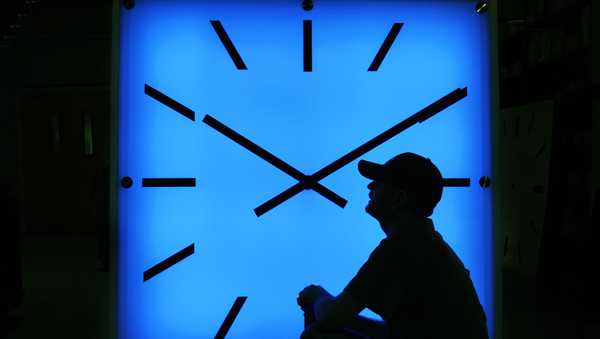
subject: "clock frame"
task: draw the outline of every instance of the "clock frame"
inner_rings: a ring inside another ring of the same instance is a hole
[[[399,135],[410,135],[405,139],[416,138],[413,132],[430,118],[448,113],[444,110],[453,104],[439,104],[437,113],[427,109],[431,103],[441,99],[455,98],[454,104],[465,97],[472,98],[471,92],[476,92],[483,86],[488,86],[482,93],[480,106],[486,110],[485,118],[478,122],[482,124],[479,139],[484,145],[493,138],[491,125],[495,124],[497,101],[496,91],[495,46],[495,7],[491,3],[489,12],[479,15],[474,11],[474,1],[454,1],[457,8],[462,4],[464,10],[470,10],[469,14],[481,20],[480,26],[485,28],[485,34],[475,35],[483,41],[481,54],[486,56],[473,59],[482,60],[485,65],[480,75],[471,77],[485,79],[475,85],[471,81],[458,82],[454,87],[440,86],[426,95],[419,95],[418,89],[423,89],[426,84],[415,80],[413,86],[399,85],[398,95],[403,98],[410,98],[414,103],[392,110],[397,114],[393,117],[377,116],[382,122],[376,126],[371,126],[364,134],[354,133],[355,142],[350,146],[348,141],[332,140],[338,147],[334,151],[314,146],[314,149],[324,152],[309,154],[313,161],[309,163],[303,158],[299,161],[282,161],[290,155],[282,149],[300,149],[299,142],[290,142],[277,145],[267,138],[251,133],[269,125],[266,121],[262,125],[242,124],[222,114],[226,109],[218,110],[214,104],[203,107],[198,101],[192,100],[194,91],[190,89],[196,84],[192,81],[187,85],[176,90],[172,83],[156,81],[162,71],[160,63],[166,56],[158,50],[185,46],[184,40],[189,35],[171,35],[178,43],[169,44],[169,40],[165,39],[165,46],[160,48],[150,42],[140,43],[135,48],[141,49],[146,48],[145,55],[148,59],[142,68],[152,76],[143,76],[129,82],[125,79],[136,72],[125,66],[134,64],[136,59],[131,55],[142,55],[129,49],[137,41],[149,41],[158,37],[165,38],[156,27],[167,30],[171,21],[159,19],[160,11],[156,11],[137,23],[146,22],[145,28],[136,28],[124,18],[148,4],[153,3],[160,7],[160,1],[139,1],[132,9],[125,9],[120,1],[114,1],[114,11],[115,23],[113,53],[114,66],[113,87],[113,166],[111,170],[112,218],[111,241],[111,307],[115,312],[109,320],[108,329],[109,337],[117,338],[133,333],[136,338],[147,338],[143,330],[128,332],[122,328],[131,320],[132,326],[157,326],[152,332],[168,334],[173,337],[185,337],[186,325],[203,318],[204,313],[193,312],[182,322],[170,311],[165,310],[159,311],[149,309],[141,295],[148,297],[154,294],[143,294],[126,302],[122,297],[138,292],[130,287],[136,285],[139,290],[150,286],[161,293],[161,305],[167,305],[170,301],[181,306],[190,306],[203,307],[197,302],[186,302],[200,295],[191,291],[187,292],[190,297],[182,297],[182,291],[171,295],[168,287],[157,288],[159,279],[172,275],[178,268],[200,256],[206,246],[202,245],[198,234],[192,236],[186,241],[172,241],[168,250],[163,248],[144,260],[145,264],[132,265],[139,268],[135,274],[137,281],[128,278],[131,267],[126,263],[136,261],[136,256],[142,257],[152,252],[151,248],[159,248],[168,235],[161,239],[159,232],[150,237],[144,233],[143,223],[134,220],[136,215],[131,206],[148,211],[145,220],[160,219],[161,217],[159,198],[155,197],[142,203],[125,203],[137,189],[138,194],[155,194],[159,190],[170,199],[178,200],[177,193],[183,193],[184,199],[192,199],[194,191],[201,187],[201,176],[188,171],[189,175],[180,175],[165,173],[155,170],[144,171],[143,169],[159,168],[161,163],[170,163],[176,159],[166,149],[160,153],[164,158],[145,163],[150,157],[137,159],[133,164],[126,163],[126,158],[162,144],[174,147],[167,139],[146,143],[141,140],[135,141],[137,148],[135,152],[131,152],[131,148],[124,147],[127,131],[149,129],[158,130],[163,123],[177,131],[183,131],[192,124],[196,129],[195,133],[204,133],[204,140],[220,144],[220,150],[237,148],[240,162],[236,164],[241,172],[251,173],[266,172],[277,179],[257,187],[266,188],[259,198],[253,199],[258,204],[242,206],[249,215],[256,220],[273,220],[278,213],[285,213],[289,216],[299,218],[316,206],[326,206],[327,212],[324,219],[332,224],[336,221],[333,217],[342,215],[354,202],[354,206],[359,205],[356,190],[340,189],[351,176],[357,182],[361,181],[355,166],[361,156],[371,160],[384,161],[385,157],[393,153],[391,148],[381,152],[377,145],[363,152],[353,159],[346,158],[346,163],[325,175],[323,169],[357,149],[378,137],[379,145],[387,145]],[[350,20],[340,20],[334,24],[325,24],[327,15],[320,12],[320,6],[335,3],[322,1],[311,12],[303,11],[299,3],[294,14],[296,29],[282,30],[281,34],[292,31],[297,33],[288,37],[298,44],[296,60],[271,58],[271,65],[257,66],[257,53],[252,54],[240,41],[242,29],[249,19],[241,20],[237,24],[230,18],[215,16],[191,23],[192,14],[185,20],[185,11],[180,11],[182,18],[179,22],[186,22],[192,32],[202,26],[206,38],[210,33],[216,46],[207,48],[212,53],[221,52],[211,67],[218,68],[228,66],[228,70],[223,69],[224,83],[258,70],[271,74],[273,78],[277,78],[277,70],[292,66],[295,72],[305,77],[297,88],[304,90],[294,94],[305,98],[304,103],[318,95],[319,90],[330,90],[339,102],[340,94],[331,83],[319,84],[319,81],[331,75],[331,66],[339,63],[342,72],[357,66],[351,57],[340,58],[347,55],[348,47],[341,43],[330,50],[339,49],[338,61],[329,53],[325,53],[325,39],[319,40],[319,33],[327,32],[334,33],[339,37],[351,37],[350,31],[359,34],[357,30],[344,29],[343,24],[352,24]],[[487,228],[481,236],[486,239],[486,244],[471,246],[472,255],[486,253],[484,269],[470,267],[471,274],[477,286],[488,317],[488,326],[491,336],[501,336],[501,315],[500,308],[498,259],[499,245],[498,228],[494,226],[493,215],[491,210],[492,194],[490,183],[493,157],[491,143],[486,147],[477,147],[482,152],[489,152],[485,156],[476,158],[485,163],[477,174],[456,172],[448,174],[447,165],[440,166],[445,179],[444,195],[450,198],[460,196],[461,189],[476,192],[483,192],[485,198],[472,208],[480,210],[474,215],[482,216]],[[399,58],[398,38],[404,35],[411,24],[409,19],[396,18],[392,20],[381,20],[378,34],[373,34],[369,53],[362,53],[363,58],[361,70],[363,74],[354,78],[366,82],[379,76],[398,70],[398,66],[394,67],[390,65]],[[218,337],[239,337],[245,335],[259,335],[249,331],[249,319],[261,323],[253,317],[243,320],[245,308],[257,312],[258,308],[252,309],[253,298],[252,287],[235,294],[229,294],[221,299],[223,306],[220,310],[220,320],[218,326],[212,326],[213,332]],[[356,231],[356,225],[349,227],[357,234],[361,234],[367,238],[358,249],[361,254],[345,263],[344,277],[332,284],[319,280],[319,270],[327,269],[326,265],[315,267],[315,274],[305,274],[306,283],[322,283],[334,293],[343,287],[343,282],[347,282],[356,271],[379,239],[381,233],[373,220],[363,231]],[[181,79],[183,75],[191,69],[198,71],[198,65],[203,61],[191,61],[183,58],[179,62],[190,67],[184,71],[177,68],[177,58],[171,59],[174,74]],[[285,200],[262,209],[260,203],[269,201],[278,194],[295,187],[292,195]],[[174,203],[162,211],[172,217],[177,208],[193,210],[194,206],[181,200],[179,204]],[[293,119],[299,129],[309,130],[315,123],[317,116],[308,114],[305,121]],[[459,231],[444,233],[449,243],[461,244]],[[290,140],[300,139],[297,131],[286,129],[282,126],[279,135],[288,135]],[[144,125],[132,112],[136,109],[150,120],[155,119],[154,123]],[[264,108],[270,105],[280,108],[283,100],[265,100],[257,94],[264,102]],[[147,237],[145,245],[131,245],[134,235],[141,238]],[[205,202],[211,208],[215,208],[215,202],[207,198],[203,198],[194,202]],[[241,320],[244,324],[246,332],[236,332],[235,325]],[[279,40],[262,39],[262,46],[278,44]],[[356,87],[354,94],[359,94],[367,90],[361,82]],[[226,92],[228,85],[212,83],[219,91]],[[194,134],[189,132],[173,133],[173,139]],[[435,212],[432,218],[436,226],[441,225],[439,231],[443,234],[443,221],[437,222]],[[439,209],[445,209],[446,220],[452,220],[452,213],[446,206]],[[190,6],[191,1],[183,1],[170,8]],[[422,145],[428,140],[439,143],[445,138],[435,140],[430,137],[419,140]],[[214,173],[219,173],[218,165],[206,163]],[[299,330],[302,325],[301,313],[298,313],[296,320]],[[331,227],[323,232],[331,237],[336,234]],[[321,129],[325,130],[335,127],[334,122],[329,122]],[[252,175],[246,175],[246,179],[236,183],[251,182]],[[242,230],[240,237],[253,235],[247,230]],[[276,56],[276,50],[272,47],[266,55]],[[207,234],[207,239],[216,240],[217,234]],[[252,86],[240,86],[235,89],[252,90]],[[322,243],[319,251],[331,252],[332,248],[324,248]],[[264,33],[271,29],[261,25],[259,31]],[[262,9],[276,6],[266,1]],[[247,168],[241,167],[245,160],[253,165]],[[175,223],[180,226],[187,220],[183,217]],[[226,178],[232,171],[223,171],[221,178]],[[239,241],[236,245],[243,249],[250,249]],[[135,320],[128,318],[128,314],[139,314]],[[341,76],[338,81],[343,82],[352,79]],[[300,230],[295,227],[292,234],[299,236]],[[135,96],[139,102],[128,101],[130,96]],[[272,125],[285,119],[273,118]],[[414,39],[411,46],[418,46],[419,39]],[[419,147],[405,149],[419,153]],[[282,238],[286,234],[281,232],[273,236]],[[156,19],[152,26],[148,25],[150,18]],[[364,196],[367,192],[366,187],[367,182],[363,182]],[[191,286],[183,284],[178,288],[185,289]],[[301,254],[298,247],[296,258],[301,258]],[[346,113],[352,116],[359,114],[353,111]],[[288,302],[296,307],[293,297]],[[349,219],[340,218],[340,225]],[[266,82],[256,88],[266,88]],[[303,201],[305,207],[299,207],[299,201]],[[135,312],[135,307],[142,307],[140,312]],[[412,117],[421,117],[414,121],[408,120]],[[419,59],[415,52],[413,62]],[[369,27],[377,20],[372,18]],[[408,92],[409,87],[414,89],[414,93]],[[371,97],[375,98],[376,94],[368,92]],[[305,104],[304,109],[309,109],[311,105]],[[341,254],[331,253],[341,259]],[[171,12],[163,12],[165,18]],[[430,15],[422,18],[432,20]],[[136,228],[134,232],[125,227]],[[137,302],[139,306],[127,306],[133,304]],[[426,148],[424,154],[435,154],[435,152],[427,153]],[[130,281],[129,285],[122,282],[126,280]],[[370,20],[366,19],[360,24],[364,24]],[[269,84],[277,84],[274,79]],[[294,101],[301,106],[302,101]],[[184,137],[184,141],[194,140]],[[191,232],[193,226],[186,229]],[[266,232],[264,228],[258,232]],[[463,119],[471,116],[466,114]],[[209,87],[201,86],[204,90]],[[465,119],[463,126],[468,123]],[[435,163],[435,156],[431,156]],[[299,287],[303,283],[298,281]],[[331,157],[334,152],[337,156]],[[135,33],[142,35],[136,37]],[[188,219],[193,213],[187,215]],[[317,219],[306,219],[312,221]]]

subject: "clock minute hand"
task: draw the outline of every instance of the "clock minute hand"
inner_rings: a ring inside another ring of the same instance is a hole
[[[387,130],[328,165],[308,177],[314,181],[319,181],[378,146],[417,123],[421,123],[443,110],[467,96],[467,87],[453,91],[416,113]],[[301,182],[284,191],[258,207],[254,209],[256,215],[259,216],[267,212],[300,192],[305,188]]]
[[[301,183],[303,188],[309,188],[314,190],[337,205],[343,208],[347,204],[347,200],[346,200],[327,188],[315,181],[313,181],[311,177],[307,176],[287,163],[233,130],[211,116],[207,114],[202,121],[211,127],[224,135],[248,150],[297,180]]]
[[[411,127],[417,123],[421,123],[455,103],[467,96],[467,87],[455,90],[399,123],[360,146],[310,176],[315,180],[321,180],[331,174],[353,161],[407,129]]]

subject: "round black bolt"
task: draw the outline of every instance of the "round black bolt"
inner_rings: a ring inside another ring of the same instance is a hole
[[[130,176],[126,176],[121,179],[121,186],[124,188],[129,188],[133,185],[133,181]]]
[[[487,188],[489,187],[491,183],[491,179],[490,178],[486,176],[482,176],[479,180],[479,183],[482,188]]]
[[[134,8],[135,6],[135,0],[124,0],[123,3],[124,7],[128,10],[130,10]]]
[[[305,11],[309,11],[313,9],[314,5],[312,0],[303,0],[302,3],[302,7]]]

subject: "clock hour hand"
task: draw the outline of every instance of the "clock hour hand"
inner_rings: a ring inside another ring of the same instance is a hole
[[[426,120],[467,96],[467,87],[455,90],[399,123],[358,147],[310,176],[311,179],[318,182],[356,159],[417,123],[421,123]],[[293,186],[261,205],[255,209],[255,214],[259,216],[267,212],[298,193],[304,189],[302,181]]]
[[[211,116],[207,114],[202,121],[211,127],[224,135],[248,150],[297,180],[302,184],[302,189],[312,189],[342,208],[347,204],[347,200],[341,197],[334,192],[325,187],[304,174],[287,163],[241,135]]]

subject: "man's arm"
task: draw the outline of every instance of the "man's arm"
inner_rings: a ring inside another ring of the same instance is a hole
[[[331,330],[338,329],[350,324],[365,307],[361,302],[344,292],[342,292],[339,296],[335,297],[324,295],[315,300],[313,308],[316,320],[320,329]]]

